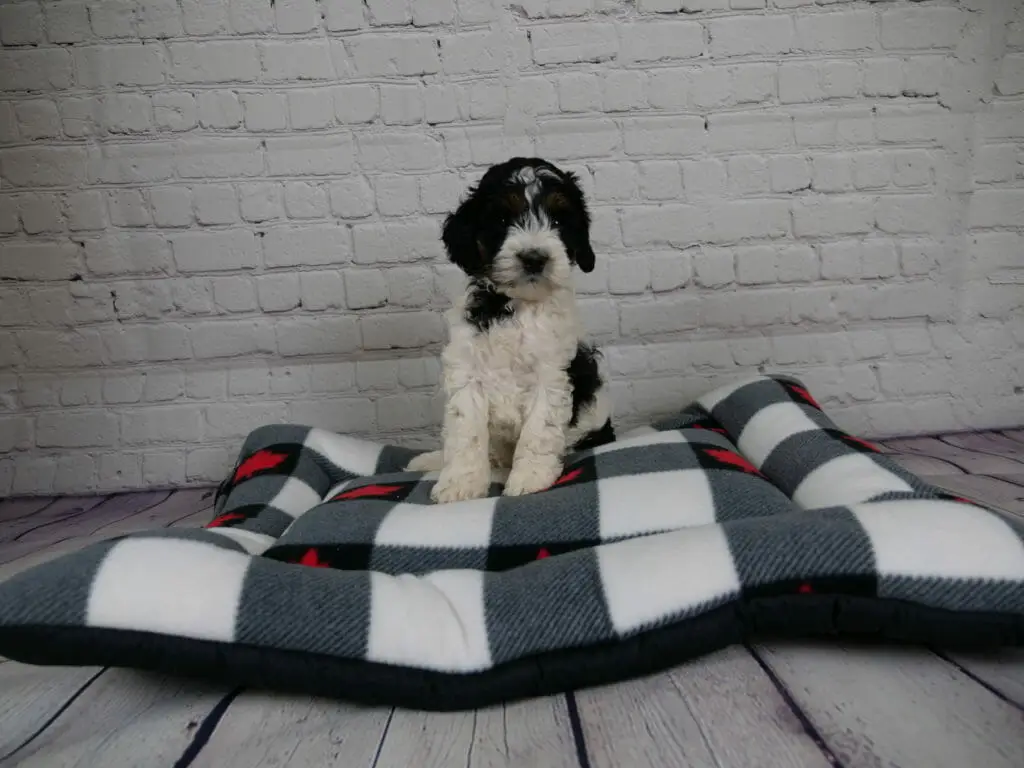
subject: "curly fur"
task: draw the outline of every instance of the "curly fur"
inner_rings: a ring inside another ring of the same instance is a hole
[[[446,400],[441,450],[419,456],[410,463],[409,470],[441,472],[431,494],[438,503],[486,496],[494,469],[508,471],[504,495],[522,495],[547,488],[558,478],[566,452],[574,448],[595,446],[615,439],[610,422],[610,404],[597,361],[598,351],[581,341],[582,331],[572,284],[572,266],[592,272],[595,258],[589,240],[590,217],[576,177],[538,158],[516,158],[491,168],[444,224],[442,239],[451,261],[460,267],[468,278],[465,290],[448,315],[449,340],[442,354],[443,382]]]

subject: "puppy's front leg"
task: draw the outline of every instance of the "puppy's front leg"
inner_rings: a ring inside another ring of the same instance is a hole
[[[547,372],[539,384],[530,410],[526,418],[515,452],[512,469],[502,495],[511,496],[528,494],[550,487],[560,474],[566,446],[566,434],[572,411],[572,405],[568,376],[564,370]]]
[[[474,382],[467,382],[449,394],[446,406],[443,429],[443,466],[438,479],[430,494],[436,503],[443,503],[483,497],[487,494],[490,482],[488,418],[489,414],[487,401],[479,384]]]

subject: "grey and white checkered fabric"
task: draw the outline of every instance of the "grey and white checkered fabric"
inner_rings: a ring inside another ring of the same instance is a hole
[[[18,658],[17,630],[32,627],[136,631],[176,640],[214,641],[229,654],[232,646],[271,649],[459,675],[477,673],[556,650],[600,646],[696,619],[727,604],[744,605],[762,598],[840,595],[879,601],[901,601],[977,621],[989,613],[1024,618],[1024,527],[1005,516],[943,492],[897,466],[872,446],[837,429],[798,381],[785,377],[761,377],[712,391],[674,417],[568,459],[561,477],[549,490],[523,497],[501,497],[499,481],[488,498],[438,506],[428,500],[434,476],[401,472],[413,452],[298,426],[268,426],[252,432],[217,501],[216,519],[205,529],[164,529],[104,542],[28,570],[0,585],[0,652]]]

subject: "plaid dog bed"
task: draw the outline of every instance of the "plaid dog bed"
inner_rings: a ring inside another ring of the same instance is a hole
[[[31,663],[127,666],[207,676],[254,686],[434,710],[460,709],[620,680],[651,672],[753,636],[843,636],[963,646],[1024,644],[1024,525],[938,489],[897,466],[869,444],[838,430],[799,382],[787,377],[761,377],[712,391],[673,417],[593,450],[572,454],[551,489],[525,497],[501,497],[498,477],[489,498],[443,505],[428,501],[434,476],[401,471],[415,453],[299,426],[268,426],[252,432],[217,498],[215,519],[204,529],[167,529],[121,537],[37,566],[0,585],[0,654]]]

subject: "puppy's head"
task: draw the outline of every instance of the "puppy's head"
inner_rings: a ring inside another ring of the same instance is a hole
[[[471,278],[490,282],[499,291],[511,297],[538,300],[556,288],[569,286],[573,264],[585,272],[594,270],[595,258],[589,239],[590,216],[576,176],[538,158],[514,158],[489,169],[479,183],[444,224],[442,238],[451,260]]]

